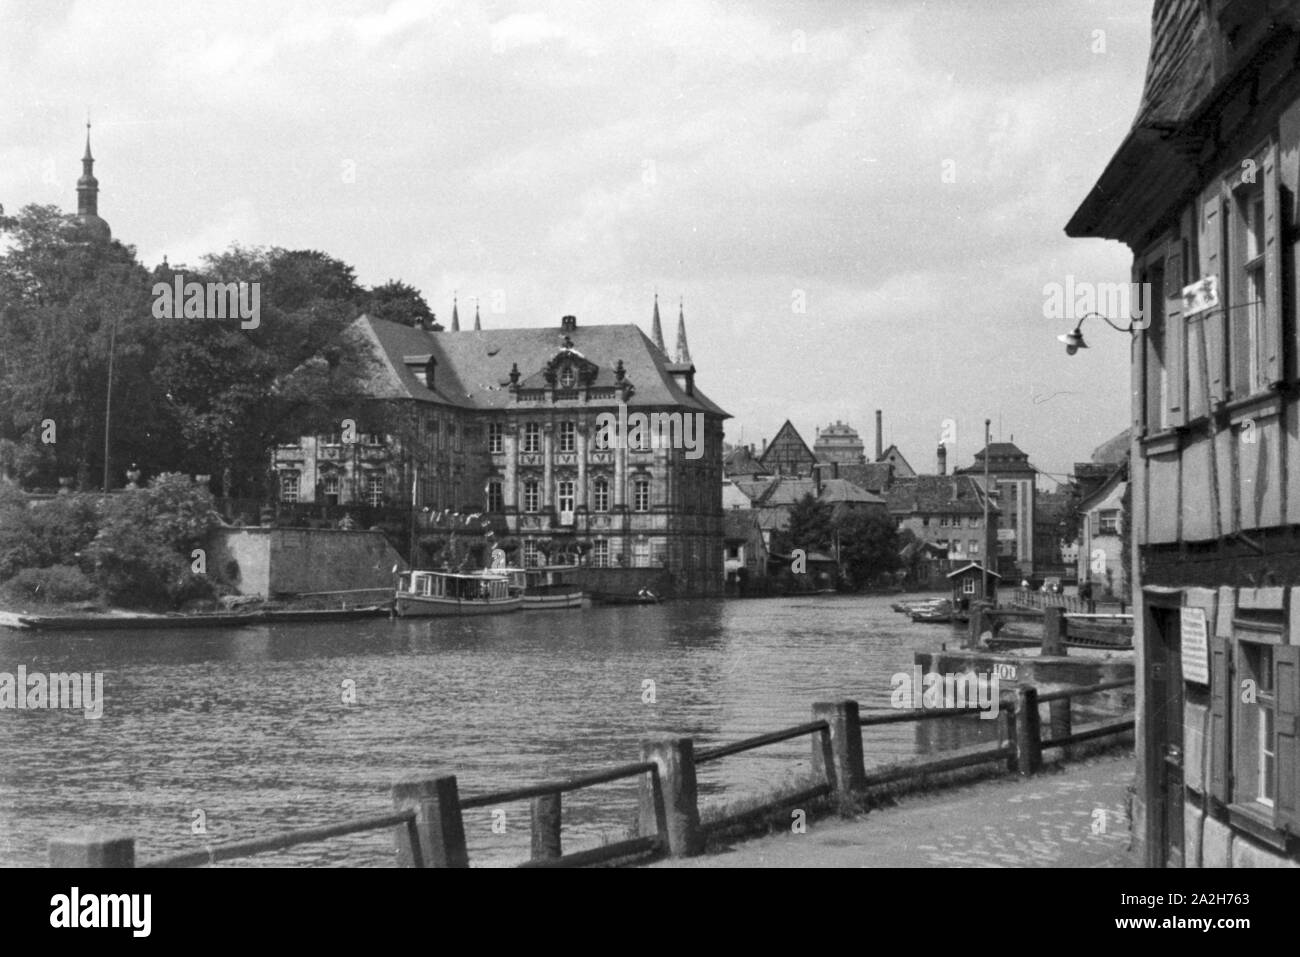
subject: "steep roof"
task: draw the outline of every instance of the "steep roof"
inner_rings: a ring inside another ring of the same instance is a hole
[[[556,327],[433,332],[363,315],[352,324],[353,341],[372,341],[380,364],[389,366],[374,377],[375,385],[383,390],[382,398],[408,397],[421,401],[440,401],[472,409],[502,409],[512,406],[514,398],[508,387],[511,367],[518,365],[521,387],[540,386],[539,372],[563,349],[566,334],[576,354],[598,366],[595,387],[613,386],[615,365],[621,360],[635,389],[627,403],[629,407],[676,407],[730,417],[698,388],[689,396],[667,370],[668,360],[635,325],[587,325],[563,333]],[[433,394],[420,382],[407,360],[419,366],[430,357],[436,362]]]
[[[875,462],[862,464],[840,464],[839,469],[839,477],[847,480],[861,488],[871,492],[881,493],[889,487],[893,478],[893,465],[889,462]]]
[[[957,475],[947,476],[923,475],[894,484],[885,494],[889,514],[901,516],[915,514],[948,514],[983,515],[984,497],[979,485],[972,477]],[[990,515],[998,514],[997,506],[989,502]]]
[[[880,454],[882,455],[877,459],[877,463],[888,463],[892,465],[896,474],[902,477],[911,477],[917,474],[904,457],[897,445],[892,444]]]
[[[857,504],[885,504],[885,499],[862,488],[843,478],[824,479],[819,500],[834,504],[838,503]]]
[[[787,419],[759,457],[759,461],[769,467],[776,459],[789,457],[789,450],[793,450],[794,457],[809,463],[810,468],[817,463],[817,458],[792,423]]]
[[[740,446],[727,454],[723,461],[723,469],[724,475],[737,477],[742,476],[767,474],[766,469],[752,454],[747,446]]]
[[[1079,502],[1075,509],[1076,513],[1083,514],[1089,511],[1111,494],[1111,492],[1127,480],[1127,474],[1125,469],[1116,469],[1114,473],[1094,491]]]
[[[1028,461],[1028,455],[1012,442],[991,442],[987,448],[990,472],[1003,474],[1020,472],[1027,474],[1037,474],[1037,470]],[[955,470],[955,474],[963,475],[982,474],[984,468],[985,448],[980,448],[974,455],[974,464]]]
[[[1138,238],[1176,202],[1197,186],[1210,149],[1229,138],[1230,132],[1204,120],[1258,50],[1269,43],[1291,43],[1287,32],[1300,30],[1300,12],[1294,2],[1226,2],[1218,0],[1155,0],[1152,16],[1152,40],[1142,98],[1129,133],[1094,186],[1067,224],[1065,233],[1072,237],[1096,237],[1128,241]],[[1294,62],[1294,48],[1286,56]]]

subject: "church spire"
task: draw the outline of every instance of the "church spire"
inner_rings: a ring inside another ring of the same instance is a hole
[[[99,241],[107,241],[111,239],[111,231],[107,223],[98,215],[97,204],[99,185],[93,171],[94,160],[90,143],[90,123],[88,118],[86,125],[86,145],[82,160],[83,173],[77,181],[78,211],[75,220],[79,224],[81,237],[86,240]]]
[[[93,173],[94,158],[91,151],[90,136],[91,125],[88,119],[86,126],[87,131],[85,152],[82,159],[83,173],[77,182],[78,202],[78,216],[97,216],[97,204],[98,182]]]
[[[476,296],[475,303],[475,310],[474,331],[480,331],[482,330],[479,310],[479,304]]]
[[[652,332],[652,340],[661,353],[667,356],[667,350],[664,341],[660,317],[657,293],[656,290],[654,298],[654,306]]]
[[[456,294],[454,292],[453,301],[453,313],[450,328],[452,332],[456,332],[460,331]]]
[[[692,361],[689,352],[686,336],[683,306],[679,299],[679,321],[677,333],[676,354],[675,360],[677,363],[690,364]]]

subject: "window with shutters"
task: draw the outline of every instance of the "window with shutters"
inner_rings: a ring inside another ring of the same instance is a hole
[[[1235,166],[1226,183],[1222,205],[1223,273],[1219,299],[1226,310],[1226,365],[1231,399],[1241,399],[1264,392],[1281,379],[1281,292],[1279,190],[1276,163],[1276,147],[1271,144]]]
[[[1265,389],[1264,349],[1267,296],[1264,257],[1266,242],[1264,196],[1261,186],[1257,183],[1248,188],[1244,186],[1235,193],[1233,208],[1233,272],[1230,282],[1233,308],[1229,324],[1232,361],[1232,390],[1234,398],[1250,395]]]
[[[1119,510],[1115,509],[1108,509],[1097,512],[1097,533],[1103,535],[1115,535],[1119,534]]]
[[[1234,641],[1218,639],[1211,659],[1211,796],[1227,806],[1231,823],[1273,846],[1284,847],[1289,835],[1300,833],[1300,646],[1285,643],[1287,630],[1281,620],[1266,622],[1234,618]]]

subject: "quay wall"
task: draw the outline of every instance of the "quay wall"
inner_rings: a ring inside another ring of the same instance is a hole
[[[393,566],[406,567],[405,562],[379,531],[357,530],[250,527],[217,528],[209,538],[209,563],[242,594],[266,597],[284,594],[394,586]]]

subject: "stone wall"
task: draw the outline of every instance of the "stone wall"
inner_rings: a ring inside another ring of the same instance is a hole
[[[322,591],[394,586],[393,566],[406,567],[405,563],[380,532],[359,530],[235,527],[218,529],[212,533],[209,546],[209,566],[228,581],[242,594],[267,596]]]

